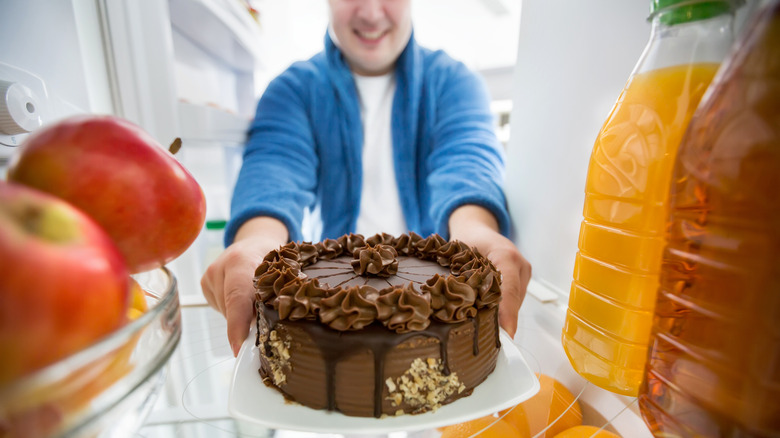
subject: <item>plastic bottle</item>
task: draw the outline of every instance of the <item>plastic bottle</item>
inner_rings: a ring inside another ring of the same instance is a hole
[[[204,270],[215,261],[218,256],[224,251],[224,231],[228,220],[220,219],[214,219],[212,220],[207,220],[205,224],[205,229],[203,232],[203,240],[204,238],[202,260],[201,266]]]
[[[642,380],[658,281],[670,176],[677,148],[693,113],[733,42],[734,1],[652,0],[650,19],[652,25],[650,39],[596,140],[590,161],[586,184],[586,194],[568,310],[562,336],[562,343],[572,365],[577,372],[600,387],[624,395],[636,395]]]
[[[692,121],[677,156],[670,192],[670,217],[648,357],[647,376],[639,395],[640,411],[654,435],[660,437],[780,437],[780,1],[773,0],[757,13],[714,81]]]

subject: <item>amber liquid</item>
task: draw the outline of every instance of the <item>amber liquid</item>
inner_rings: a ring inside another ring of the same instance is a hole
[[[678,153],[670,191],[670,220],[663,257],[645,380],[638,398],[642,415],[656,437],[716,437],[780,436],[780,3],[776,2],[764,15],[766,21],[755,25],[742,47],[724,66],[724,70],[713,85],[712,93],[695,116]]]
[[[637,74],[630,79],[598,136],[591,157],[586,184],[586,197],[567,316],[563,332],[563,346],[575,370],[595,384],[617,393],[635,396],[642,380],[657,288],[670,177],[676,152],[689,121],[718,68],[715,63],[697,63],[663,68]]]

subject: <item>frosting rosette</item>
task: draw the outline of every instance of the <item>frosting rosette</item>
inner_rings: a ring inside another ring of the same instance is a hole
[[[470,248],[455,254],[454,256],[450,258],[450,268],[452,273],[456,275],[460,274],[464,271],[464,267],[474,262],[474,260],[482,257],[475,248]]]
[[[363,236],[359,234],[354,234],[350,233],[342,236],[337,239],[338,242],[341,246],[343,251],[347,252],[349,254],[353,254],[354,250],[358,248],[362,247],[366,245],[365,240]]]
[[[334,294],[320,301],[319,321],[338,331],[358,330],[374,322],[378,314],[376,304],[378,292],[375,288],[366,286],[357,286],[339,290]]]
[[[442,237],[437,234],[433,234],[422,240],[415,243],[415,250],[418,257],[424,260],[437,260],[440,248],[446,244],[446,242]]]
[[[450,267],[452,259],[465,251],[469,251],[470,250],[468,246],[462,242],[458,241],[449,241],[439,248],[437,255],[437,261],[441,266]],[[466,257],[470,256],[467,252]]]
[[[301,266],[305,266],[313,264],[317,262],[319,255],[317,247],[313,244],[309,242],[303,242],[299,244],[291,243],[296,245],[298,253],[298,261]]]
[[[301,319],[316,319],[316,316],[320,309],[320,301],[327,296],[327,290],[321,287],[316,279],[312,281],[306,281],[300,278],[296,278],[280,289],[275,299],[272,303],[274,308],[278,311],[279,318],[293,321]]]
[[[333,239],[326,239],[316,244],[315,245],[319,257],[327,260],[335,258],[339,256],[343,253],[343,247],[337,240]]]
[[[391,246],[383,244],[368,244],[364,247],[358,248],[354,251],[351,263],[353,269],[356,274],[361,276],[372,275],[382,277],[388,277],[396,274],[398,269],[397,251]]]
[[[284,286],[294,280],[298,279],[300,271],[296,269],[292,269],[285,266],[277,267],[272,264],[267,271],[255,278],[255,289],[257,294],[262,302],[267,304],[273,302]]]
[[[380,233],[369,237],[365,239],[365,243],[368,245],[374,246],[382,244],[383,245],[393,245],[397,239],[395,237],[389,234],[385,233]]]
[[[411,256],[415,255],[416,247],[417,243],[423,240],[423,238],[414,232],[410,232],[409,234],[404,234],[400,236],[394,240],[393,245],[397,252],[404,255]]]
[[[404,333],[423,330],[430,325],[431,306],[429,294],[416,291],[411,283],[401,288],[389,288],[382,291],[377,299],[378,320],[389,329],[399,333]]]
[[[297,262],[300,260],[300,252],[299,245],[294,242],[289,242],[278,249],[270,251],[263,259],[265,261],[273,262],[281,260],[286,259]]]
[[[476,303],[477,307],[493,307],[499,304],[501,297],[501,278],[499,273],[488,259],[484,257],[479,257],[462,266],[460,276],[466,281],[463,281],[477,291],[477,296]]]
[[[477,293],[472,287],[459,281],[456,277],[450,276],[445,278],[438,275],[434,275],[422,287],[423,292],[429,293],[431,298],[432,318],[442,322],[451,323],[460,322],[474,317],[477,313],[477,309],[474,305],[476,301]]]

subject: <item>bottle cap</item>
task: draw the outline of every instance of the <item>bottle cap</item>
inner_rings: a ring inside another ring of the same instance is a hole
[[[651,20],[658,14],[662,14],[659,18],[662,24],[673,25],[707,19],[727,13],[731,13],[744,3],[744,0],[651,0],[651,13],[648,19]]]
[[[227,221],[225,220],[210,220],[205,222],[206,229],[211,230],[222,230],[226,227]]]

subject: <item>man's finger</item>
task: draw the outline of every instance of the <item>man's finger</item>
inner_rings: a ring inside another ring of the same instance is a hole
[[[200,281],[202,292],[209,306],[213,308],[218,309],[216,302],[215,292],[214,287],[214,282],[210,280],[212,277],[210,271],[207,271],[203,276]]]
[[[521,286],[515,277],[506,276],[502,286],[502,298],[499,309],[499,323],[513,339],[516,332],[518,315],[521,306],[523,291],[519,289]]]
[[[232,280],[226,275],[224,304],[225,308],[225,316],[227,323],[227,336],[235,357],[249,332],[249,329],[253,319],[254,312],[253,303],[254,291],[250,282],[239,280]]]
[[[517,328],[517,320],[516,313],[509,308],[509,306],[503,306],[499,308],[499,323],[500,327],[504,329],[510,337],[510,338],[514,338]]]

